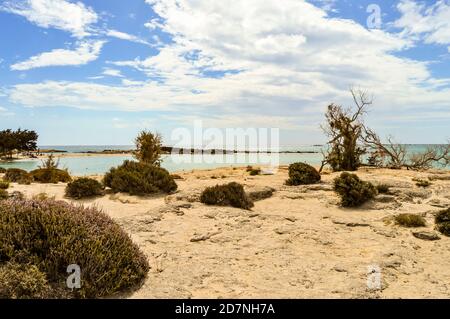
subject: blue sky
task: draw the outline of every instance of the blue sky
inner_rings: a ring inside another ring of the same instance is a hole
[[[365,121],[383,136],[393,135],[400,143],[444,143],[450,136],[450,0],[429,1],[269,0],[247,0],[228,2],[204,0],[84,0],[80,1],[58,0],[0,0],[0,129],[21,127],[38,130],[41,145],[130,144],[138,131],[145,128],[161,132],[169,145],[172,130],[179,127],[192,127],[193,120],[200,119],[205,127],[277,127],[281,129],[281,145],[321,144],[326,140],[320,129],[325,108],[330,102],[351,106],[348,90],[351,85],[373,92],[375,102]]]

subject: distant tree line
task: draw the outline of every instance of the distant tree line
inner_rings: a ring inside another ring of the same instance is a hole
[[[19,130],[14,131],[10,129],[0,131],[0,156],[12,159],[14,152],[26,152],[33,151],[37,149],[37,143],[38,135],[35,131],[18,129]]]

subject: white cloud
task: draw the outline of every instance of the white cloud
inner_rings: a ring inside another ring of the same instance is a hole
[[[145,73],[149,80],[139,83],[123,79],[121,87],[78,82],[49,82],[15,85],[9,97],[15,102],[30,106],[67,106],[100,109],[115,109],[131,111],[154,110],[183,111],[201,118],[203,113],[221,119],[226,116],[232,120],[224,124],[234,126],[238,118],[248,121],[257,116],[265,121],[278,118],[279,125],[291,126],[285,119],[292,116],[305,127],[316,126],[322,121],[324,108],[330,102],[351,103],[347,89],[352,85],[361,85],[376,95],[376,112],[414,115],[414,109],[426,108],[428,112],[437,114],[448,105],[450,94],[447,83],[432,78],[427,63],[399,57],[394,54],[411,46],[414,42],[402,34],[392,34],[382,30],[368,30],[352,20],[330,18],[325,10],[301,0],[254,0],[232,1],[186,0],[146,0],[160,17],[151,24],[172,36],[172,42],[161,47],[158,54],[127,61],[114,61],[112,65],[135,68]]]
[[[9,111],[9,110],[5,108],[0,106],[0,117],[7,116],[13,116],[14,114],[14,113]]]
[[[86,41],[78,44],[78,47],[74,50],[60,49],[56,49],[49,52],[45,52],[30,58],[28,60],[11,65],[11,70],[18,70],[22,71],[36,68],[54,66],[68,66],[83,65],[88,63],[97,59],[105,42],[103,41]]]
[[[150,44],[146,41],[134,35],[133,35],[115,30],[107,30],[106,33],[106,35],[112,37],[120,39],[138,43],[149,45]]]
[[[104,68],[104,71],[101,73],[104,75],[115,77],[123,77],[120,70],[109,68]]]
[[[447,45],[450,43],[450,3],[445,0],[438,0],[435,4],[429,5],[410,0],[401,0],[397,7],[401,14],[401,16],[394,24],[396,27],[404,29],[405,33],[412,36],[417,36],[425,41],[425,43],[431,43]]]
[[[78,38],[84,37],[90,34],[90,26],[98,21],[98,16],[92,8],[86,6],[81,2],[72,2],[64,0],[29,0],[17,1],[7,0],[0,6],[0,10],[19,15],[24,17],[31,22],[43,28],[55,28],[69,32],[74,36]]]

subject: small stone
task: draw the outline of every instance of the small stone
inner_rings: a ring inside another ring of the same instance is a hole
[[[419,239],[431,241],[439,240],[440,238],[437,234],[433,232],[421,231],[419,232],[412,232],[413,236]]]
[[[294,221],[295,223],[297,219],[296,218],[292,216],[289,216],[284,218],[289,221],[294,223]]]

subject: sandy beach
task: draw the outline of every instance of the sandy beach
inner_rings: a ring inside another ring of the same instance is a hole
[[[344,209],[339,206],[339,199],[332,189],[332,181],[339,173],[324,173],[320,184],[305,186],[286,186],[287,168],[283,166],[275,175],[251,176],[242,168],[228,168],[180,173],[182,180],[177,180],[178,190],[175,194],[138,197],[121,194],[109,194],[98,198],[73,202],[86,205],[95,205],[101,208],[122,226],[148,257],[151,268],[143,287],[123,297],[130,298],[450,298],[450,239],[434,230],[434,213],[450,206],[450,171],[415,172],[406,170],[360,169],[357,173],[360,178],[377,184],[382,183],[390,186],[391,195],[381,195],[357,209]],[[250,211],[228,207],[207,206],[199,202],[199,194],[205,187],[233,181],[240,182],[253,197],[269,197],[255,202],[255,207]],[[12,184],[9,191],[20,191],[29,197],[42,193],[64,200],[73,201],[64,198],[65,183],[20,185]],[[398,213],[420,213],[427,221],[427,227],[411,229],[395,225],[391,219]],[[381,270],[382,286],[380,290],[369,289],[367,284],[369,268],[377,267]],[[421,231],[436,233],[440,239],[432,241],[416,238],[412,233]],[[427,188],[418,188],[412,178],[430,178],[433,184]]]

